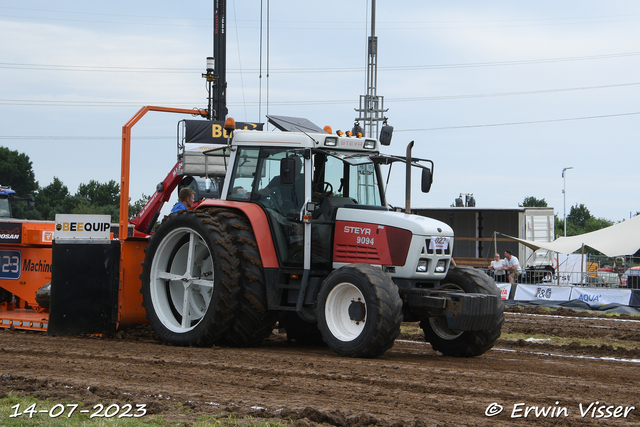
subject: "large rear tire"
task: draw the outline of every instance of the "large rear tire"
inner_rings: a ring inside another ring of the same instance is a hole
[[[226,219],[226,231],[231,234],[238,250],[239,268],[241,272],[240,286],[241,290],[237,298],[238,307],[234,314],[234,318],[230,327],[223,334],[223,343],[235,347],[245,347],[258,345],[271,334],[278,318],[278,312],[268,310],[268,303],[263,268],[257,242],[249,221],[245,216],[231,211],[218,214]]]
[[[332,350],[342,356],[355,357],[377,357],[393,346],[395,340],[399,334],[402,321],[402,303],[397,287],[390,277],[378,268],[365,264],[351,264],[333,271],[323,282],[318,298],[318,323],[323,339]]]
[[[456,267],[452,266],[442,283],[441,290],[451,290],[463,293],[477,293],[497,296],[496,309],[500,314],[488,329],[477,331],[459,331],[450,329],[447,324],[446,317],[432,317],[422,320],[420,325],[424,332],[425,340],[431,344],[433,349],[442,353],[447,356],[460,357],[472,357],[480,355],[491,349],[500,336],[504,318],[502,314],[504,306],[499,290],[495,284],[494,280],[482,272],[469,267]]]
[[[228,230],[226,218],[213,211],[188,211],[184,210],[170,215],[151,238],[143,264],[142,285],[143,305],[152,328],[160,339],[166,343],[187,346],[211,346],[230,325],[240,287],[240,262],[233,236]]]

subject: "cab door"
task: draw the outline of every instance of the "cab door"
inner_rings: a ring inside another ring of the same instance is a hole
[[[303,154],[290,149],[279,147],[270,148],[260,147],[239,147],[227,200],[250,201],[261,205],[265,211],[269,220],[279,262],[281,267],[304,268],[304,226],[300,219],[300,213],[305,201],[305,161]],[[281,161],[286,158],[290,158],[296,165],[297,170],[293,171],[293,182],[289,183],[281,181]]]

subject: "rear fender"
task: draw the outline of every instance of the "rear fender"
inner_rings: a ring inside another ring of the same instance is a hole
[[[198,209],[213,207],[227,208],[240,211],[247,217],[251,224],[255,236],[263,266],[263,268],[277,268],[279,267],[270,227],[266,214],[259,205],[252,203],[231,201],[215,199],[205,199],[202,203],[198,205]]]

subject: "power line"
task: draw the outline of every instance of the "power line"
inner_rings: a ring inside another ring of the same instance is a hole
[[[496,24],[511,23],[519,25],[523,23],[550,23],[550,25],[582,23],[605,22],[618,22],[621,18],[625,21],[630,20],[637,20],[640,15],[636,14],[620,14],[616,15],[590,16],[547,18],[517,19],[461,20],[453,20],[447,21],[439,20],[435,21],[423,20],[379,20],[383,24],[397,24],[402,25],[413,24],[423,26],[433,24],[442,25],[457,24]],[[197,21],[209,21],[209,18],[167,16],[151,15],[124,14],[88,12],[83,12],[76,10],[64,10],[40,9],[0,6],[0,10],[6,10],[68,14],[75,15],[85,15],[153,19],[187,19]],[[316,20],[282,19],[271,21],[274,22],[291,22],[307,24],[314,23],[326,26],[326,22],[320,22]],[[336,17],[332,17],[331,23],[354,25],[353,20],[342,20]],[[250,21],[255,22],[256,20],[243,19],[238,21]],[[553,22],[551,21],[576,21],[574,22]]]
[[[62,10],[40,9],[25,8],[7,7],[0,7],[0,9],[18,10],[25,11],[29,11],[43,13],[43,12],[50,13],[62,13],[80,15],[93,15],[102,16],[125,17],[143,18],[156,19],[185,19],[205,21],[209,22],[211,20],[208,18],[185,18],[173,16],[142,15],[119,14],[107,13],[84,12],[76,11]]]
[[[22,99],[0,99],[0,105],[29,106],[54,107],[126,107],[148,105],[164,105],[181,106],[194,107],[194,103],[189,101],[150,102],[128,101],[75,101]]]
[[[637,14],[628,15],[611,15],[607,16],[530,19],[488,20],[454,21],[414,21],[410,20],[382,21],[378,27],[390,30],[405,30],[409,29],[432,30],[480,28],[492,28],[546,26],[575,25],[627,22],[638,21]],[[0,15],[0,17],[13,19],[58,21],[63,22],[74,22],[94,24],[128,25],[176,27],[210,27],[210,25],[189,23],[183,24],[173,23],[118,21],[61,18],[49,16],[26,16]],[[357,30],[361,29],[353,21],[332,19],[331,21],[306,20],[276,20],[272,22],[283,24],[279,29],[283,30],[325,30],[329,28],[341,30]],[[0,7],[0,9],[19,11],[40,12],[105,17],[163,20],[170,20],[207,21],[203,18],[121,14],[36,9],[4,7]],[[255,22],[255,20],[246,20],[239,20],[245,22]]]
[[[183,27],[190,28],[199,27],[208,28],[211,26],[203,24],[201,25],[190,23],[180,24],[174,23],[142,22],[95,20],[87,20],[63,18],[39,17],[29,17],[5,15],[0,15],[1,18],[20,19],[24,19],[45,21],[68,22],[95,24],[124,25],[129,26],[133,25],[138,26],[170,27]]]
[[[622,113],[602,115],[568,118],[540,120],[532,121],[513,122],[454,126],[432,128],[412,129],[406,129],[396,128],[393,132],[404,132],[427,131],[443,130],[466,129],[489,127],[511,126],[520,125],[535,124],[570,121],[585,120],[608,118],[640,115],[640,112],[631,112],[627,113]],[[94,136],[0,136],[0,140],[120,140],[120,137]],[[161,136],[140,136],[135,139],[156,140],[166,140],[175,139],[175,137]]]
[[[475,94],[448,95],[424,97],[396,98],[390,98],[389,101],[398,102],[426,101],[441,100],[469,99],[474,98],[500,97],[507,96],[532,95],[536,94],[553,93],[588,90],[602,89],[633,86],[640,85],[640,82],[632,82],[630,83],[625,83],[606,85],[587,86],[570,88],[565,88],[545,89],[529,91],[501,92],[497,93]]]
[[[409,65],[378,67],[380,71],[409,71],[463,68],[492,67],[539,64],[565,62],[595,60],[612,59],[636,56],[640,56],[640,51],[571,57],[545,58],[539,59],[504,61],[421,65]],[[198,73],[202,70],[193,68],[152,67],[119,67],[84,65],[38,64],[30,63],[22,63],[0,62],[0,68],[17,69],[31,69],[55,71],[116,72],[147,73],[151,72],[158,73]],[[362,67],[339,67],[323,68],[316,67],[312,68],[271,68],[269,73],[290,74],[323,73],[362,73]],[[260,69],[228,69],[229,73],[258,73]]]
[[[631,82],[606,85],[586,86],[570,88],[559,88],[524,91],[489,93],[432,96],[420,97],[388,98],[386,102],[409,102],[432,101],[466,99],[530,95],[604,89],[638,86],[640,82]],[[24,105],[28,106],[35,105],[41,106],[70,107],[125,107],[145,105],[160,105],[193,106],[193,102],[183,101],[142,102],[138,101],[76,101],[21,99],[0,99],[0,105]],[[301,100],[270,102],[274,105],[344,105],[353,104],[353,100]],[[259,106],[259,102],[228,102],[229,106]]]
[[[489,127],[514,126],[517,125],[536,124],[569,121],[586,120],[619,117],[636,115],[640,115],[640,112],[631,112],[629,113],[623,113],[603,115],[579,117],[572,118],[552,119],[532,121],[512,122],[502,123],[453,126],[432,128],[412,129],[404,129],[394,130],[394,132],[425,131],[447,130],[460,129],[465,129]]]
[[[112,136],[114,137],[104,136],[35,136],[0,136],[0,140],[68,140],[81,141],[85,140],[106,141],[120,141],[122,137]],[[134,139],[149,140],[176,140],[175,136],[170,137],[168,136],[138,136]]]
[[[0,68],[15,69],[29,69],[55,71],[73,71],[96,72],[128,72],[133,73],[137,72],[146,73],[193,73],[200,72],[202,71],[190,68],[170,68],[164,67],[160,68],[140,67],[120,67],[98,66],[72,65],[40,64],[18,63],[0,63]]]

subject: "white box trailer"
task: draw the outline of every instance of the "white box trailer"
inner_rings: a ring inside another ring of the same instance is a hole
[[[535,252],[529,248],[502,235],[507,235],[533,241],[546,242],[553,241],[555,237],[554,222],[554,209],[549,207],[541,208],[537,207],[499,208],[469,207],[450,207],[444,208],[419,207],[411,209],[414,213],[442,221],[451,226],[454,230],[455,240],[453,256],[459,264],[483,267],[489,266],[495,252],[499,253],[501,258],[504,258],[504,251],[509,250],[518,257],[523,267],[553,265],[553,253],[543,250]]]

